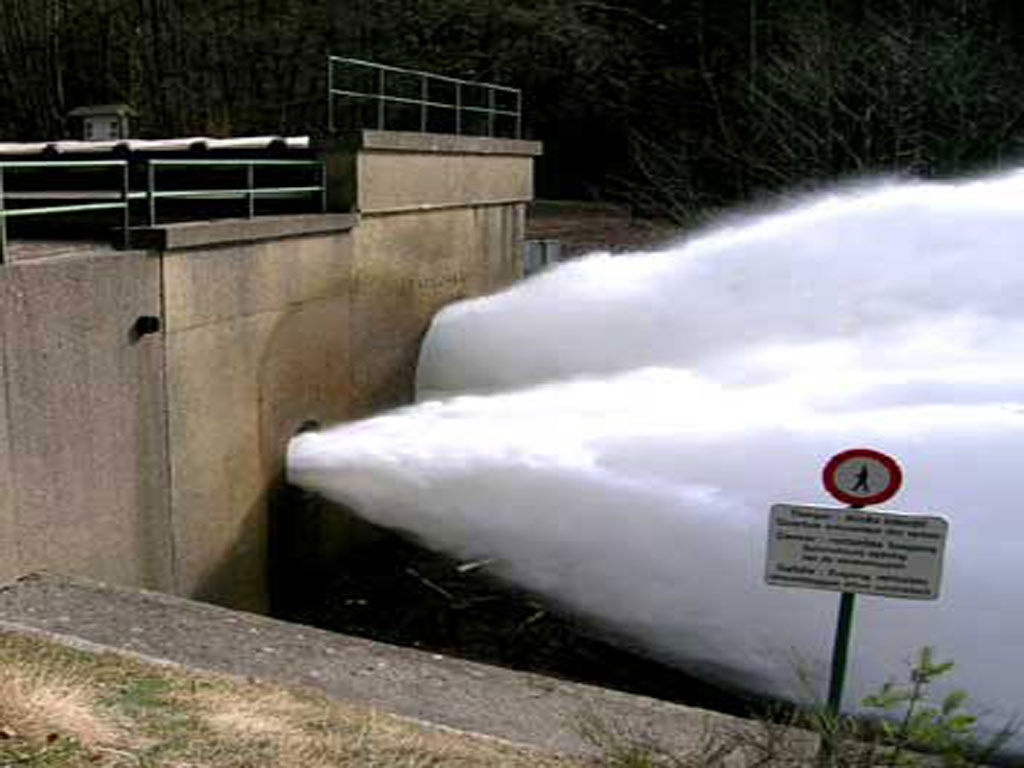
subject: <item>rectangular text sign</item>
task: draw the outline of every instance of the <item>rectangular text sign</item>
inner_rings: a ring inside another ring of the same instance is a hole
[[[948,523],[943,517],[899,513],[801,505],[778,504],[771,507],[765,581],[770,585],[877,595],[905,599],[936,599],[939,594]]]

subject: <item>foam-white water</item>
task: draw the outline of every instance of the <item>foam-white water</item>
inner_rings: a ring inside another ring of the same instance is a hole
[[[431,546],[468,558],[495,558],[496,572],[611,626],[658,656],[707,678],[755,692],[801,700],[821,694],[835,619],[835,594],[764,586],[763,569],[768,507],[777,502],[832,503],[819,484],[821,466],[837,450],[864,445],[889,452],[903,463],[906,484],[891,508],[947,515],[952,523],[942,597],[934,603],[863,597],[858,601],[847,699],[852,705],[891,676],[903,675],[916,648],[929,644],[958,663],[952,685],[966,688],[992,728],[1023,712],[1024,616],[1018,595],[1024,567],[1024,521],[1018,501],[1024,445],[1024,173],[954,185],[888,184],[820,196],[772,214],[734,221],[664,252],[614,257],[600,254],[559,268],[498,295],[449,307],[436,318],[420,359],[421,404],[355,424],[299,436],[289,447],[290,480],[343,502],[375,522],[415,534]],[[811,691],[799,677],[809,673],[819,684]]]

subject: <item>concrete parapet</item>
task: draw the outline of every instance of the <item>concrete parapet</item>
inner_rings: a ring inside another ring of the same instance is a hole
[[[366,131],[326,147],[331,178],[342,180],[331,189],[332,209],[354,210],[364,214],[411,211],[433,208],[526,203],[533,198],[533,158],[541,152],[539,143],[516,140],[375,131]]]
[[[373,151],[400,151],[457,154],[502,155],[528,157],[536,157],[542,155],[542,145],[538,142],[519,139],[456,135],[373,130],[366,130],[342,139],[340,143],[354,150]]]

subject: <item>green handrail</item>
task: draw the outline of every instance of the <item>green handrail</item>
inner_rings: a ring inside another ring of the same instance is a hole
[[[275,197],[279,198],[320,195],[320,212],[327,212],[327,164],[322,160],[253,159],[149,159],[145,161],[146,187],[142,192],[130,190],[129,160],[77,161],[22,161],[0,162],[0,265],[7,261],[7,218],[107,210],[122,210],[122,244],[126,248],[129,244],[131,202],[137,200],[146,202],[148,225],[157,226],[157,201],[163,199],[197,199],[219,197],[247,200],[247,218],[254,218],[256,198]],[[5,171],[41,171],[54,169],[69,170],[121,169],[120,189],[112,193],[108,191],[94,191],[89,195],[94,198],[116,194],[116,202],[91,202],[19,208],[9,208],[5,203]],[[209,168],[214,167],[245,169],[245,185],[220,189],[161,190],[157,188],[157,170],[161,168]],[[303,167],[316,169],[319,183],[288,186],[280,185],[261,187],[256,184],[256,169],[265,167]]]
[[[127,160],[108,160],[104,161],[16,161],[0,162],[0,264],[7,262],[7,229],[6,222],[8,218],[41,215],[47,215],[94,210],[122,210],[122,232],[123,244],[126,248],[128,243],[130,191],[129,187],[128,164]],[[57,169],[83,169],[87,170],[121,168],[120,196],[117,202],[46,206],[31,208],[9,209],[6,205],[5,173],[9,171],[35,171]]]
[[[335,97],[339,96],[376,101],[377,107],[376,129],[381,130],[387,129],[386,104],[403,104],[420,107],[420,133],[428,133],[428,114],[430,109],[441,109],[454,112],[456,129],[456,134],[463,135],[463,114],[468,112],[485,115],[487,119],[486,137],[496,136],[496,117],[506,117],[515,120],[511,138],[520,139],[522,132],[522,92],[518,88],[479,81],[472,81],[424,71],[386,65],[348,57],[328,56],[327,98],[329,131],[332,135],[336,132],[335,109]],[[376,90],[362,91],[336,87],[335,65],[372,71],[377,77]],[[420,99],[388,93],[388,73],[414,77],[420,80]],[[429,98],[429,84],[436,81],[454,86],[455,92],[454,101],[444,101]],[[487,94],[487,106],[466,105],[463,95],[466,88],[482,89]],[[497,93],[508,94],[514,99],[514,107],[498,108]]]
[[[214,197],[224,197],[243,198],[247,200],[247,216],[251,219],[255,217],[255,199],[266,195],[277,197],[319,194],[321,212],[327,212],[327,182],[326,163],[321,160],[248,159],[152,159],[146,161],[146,184],[147,218],[150,228],[157,225],[157,201],[161,199],[196,199]],[[194,167],[245,168],[245,187],[221,189],[161,190],[157,188],[157,169],[162,168],[189,168]],[[261,187],[256,185],[255,170],[262,167],[307,167],[319,169],[319,184],[312,185]]]

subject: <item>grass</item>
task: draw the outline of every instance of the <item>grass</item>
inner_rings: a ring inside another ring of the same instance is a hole
[[[1020,761],[1012,762],[1001,751],[1018,730],[1012,721],[995,735],[983,736],[976,728],[978,719],[966,710],[967,692],[955,689],[936,702],[931,695],[931,685],[955,669],[952,661],[935,661],[931,647],[921,648],[905,682],[889,681],[861,703],[882,716],[873,720],[814,711],[779,710],[752,721],[722,720],[705,726],[695,744],[682,751],[669,749],[645,734],[626,731],[592,713],[585,714],[576,726],[582,736],[603,751],[605,768],[851,768],[981,768],[990,764],[1024,766]]]
[[[98,654],[72,649],[31,637],[0,633],[0,766],[39,768],[78,766],[167,768],[291,766],[314,768],[338,766],[424,768],[435,766],[500,766],[540,768],[567,768],[585,763],[476,736],[436,730],[377,711],[328,699],[315,691],[143,663],[110,654]]]
[[[601,750],[603,768],[806,768],[821,765],[818,759],[820,741],[815,733],[800,727],[789,716],[767,717],[757,720],[744,720],[737,718],[707,718],[699,727],[685,748],[672,748],[660,742],[651,734],[623,727],[617,723],[610,722],[592,711],[581,715],[576,724],[578,731],[583,738]]]
[[[566,768],[595,765],[595,761],[551,754],[491,739],[432,728],[374,710],[326,698],[313,690],[149,664],[115,655],[73,649],[33,637],[0,632],[0,768],[75,766],[162,768],[300,766],[304,768],[357,767],[507,766],[511,768]],[[684,749],[668,749],[644,732],[631,731],[594,713],[583,714],[576,725],[580,734],[599,748],[604,768],[867,768],[917,766],[965,768],[986,762],[1006,740],[983,744],[975,738],[973,717],[963,711],[964,693],[957,691],[934,703],[929,697],[929,685],[953,669],[950,662],[936,662],[924,648],[906,683],[889,683],[864,703],[897,717],[873,723],[851,718],[829,718],[817,713],[786,713],[751,721],[721,716],[709,717]]]

